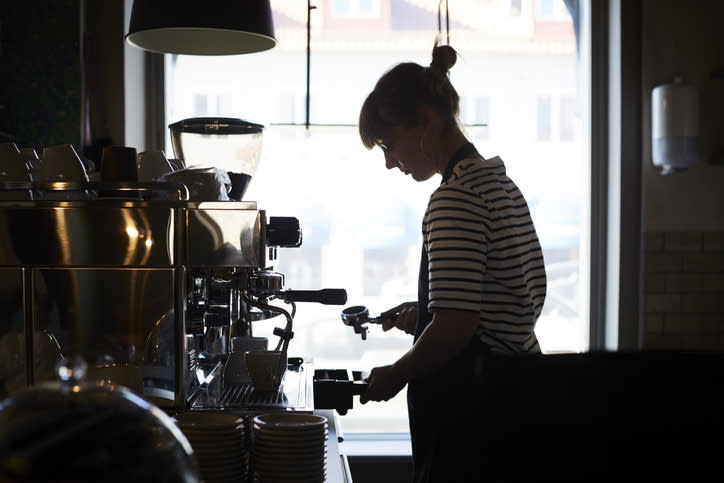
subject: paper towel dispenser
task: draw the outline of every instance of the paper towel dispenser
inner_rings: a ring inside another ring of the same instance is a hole
[[[684,84],[680,77],[676,77],[673,82],[657,86],[652,91],[651,97],[652,111],[652,163],[661,170],[661,174],[667,174],[686,169],[699,163],[700,157],[699,98],[698,90],[694,87]]]

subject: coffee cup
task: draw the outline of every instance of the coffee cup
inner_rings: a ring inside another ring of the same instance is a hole
[[[103,150],[101,164],[101,181],[106,182],[117,183],[134,182],[138,182],[138,161],[136,148],[124,146],[106,146]]]
[[[44,148],[40,173],[40,180],[46,182],[87,182],[88,178],[86,170],[74,147],[70,144],[62,144]]]
[[[31,147],[27,147],[25,148],[20,148],[21,157],[22,157],[30,173],[31,180],[35,181],[40,179],[41,161],[35,149]]]
[[[252,351],[266,351],[268,347],[268,339],[265,337],[241,336],[232,337],[231,344],[231,351],[225,364],[223,375],[225,384],[247,384],[252,383],[245,360],[245,353]]]
[[[0,143],[0,181],[18,181],[22,182],[31,180],[29,170],[23,159],[21,152],[15,143],[11,142]]]
[[[248,351],[244,353],[244,358],[251,381],[255,391],[266,392],[275,391],[279,388],[287,366],[287,355],[285,351],[268,350],[264,351]]]
[[[170,172],[174,171],[174,169],[162,150],[152,150],[148,151],[145,151],[138,154],[138,180],[142,182],[150,182],[155,181],[161,176]]]

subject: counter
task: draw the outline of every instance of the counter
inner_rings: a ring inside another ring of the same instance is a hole
[[[341,428],[337,413],[333,410],[315,410],[314,414],[320,415],[326,417],[328,421],[327,462],[327,476],[326,483],[352,483],[352,478],[347,457],[344,449],[342,428]]]

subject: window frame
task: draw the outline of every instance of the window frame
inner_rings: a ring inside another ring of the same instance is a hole
[[[591,172],[590,228],[589,350],[640,349],[640,309],[639,250],[641,243],[640,187],[641,179],[640,155],[641,137],[639,132],[641,99],[639,70],[641,38],[635,34],[641,23],[641,0],[608,0],[601,2],[591,0],[586,2],[590,12],[580,21],[582,30],[590,29],[590,58],[587,67],[590,76],[589,109],[590,114],[589,141]],[[144,52],[143,61],[132,66],[144,78],[146,112],[135,111],[135,119],[127,114],[126,121],[145,127],[142,139],[124,139],[127,145],[137,145],[140,150],[163,149],[167,123],[164,106],[164,55]],[[361,454],[375,454],[373,442]],[[635,206],[640,210],[624,210],[622,206]]]

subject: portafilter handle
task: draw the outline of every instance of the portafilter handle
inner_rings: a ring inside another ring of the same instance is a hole
[[[286,302],[314,302],[329,305],[344,305],[347,301],[347,294],[345,289],[340,289],[326,288],[328,289],[314,290],[287,290],[279,293],[279,297]]]
[[[249,293],[258,297],[277,297],[288,303],[295,302],[312,302],[330,305],[344,305],[347,301],[347,294],[345,289],[337,288],[331,288],[316,290],[282,290],[285,278],[283,274],[269,270],[260,270],[249,276],[247,284]]]

